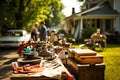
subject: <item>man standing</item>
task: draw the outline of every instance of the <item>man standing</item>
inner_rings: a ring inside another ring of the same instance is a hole
[[[47,30],[45,24],[45,22],[40,22],[40,27],[41,25],[40,30],[40,41],[46,41]]]

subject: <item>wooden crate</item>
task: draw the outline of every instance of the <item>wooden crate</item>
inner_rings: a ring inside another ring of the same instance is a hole
[[[104,80],[104,78],[105,64],[104,63],[96,64],[80,64],[75,61],[76,60],[71,59],[67,59],[67,63],[66,66],[67,66],[69,71],[75,76],[76,80]]]
[[[75,55],[74,57],[76,61],[77,59],[78,63],[83,64],[92,64],[103,63],[103,55],[98,54],[94,56],[81,56]]]
[[[75,48],[73,49],[69,49],[67,50],[71,52],[76,56],[93,56],[97,55],[97,52],[94,51],[89,49],[83,49],[79,48]]]

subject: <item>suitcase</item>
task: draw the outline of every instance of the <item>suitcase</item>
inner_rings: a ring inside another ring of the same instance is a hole
[[[98,54],[95,56],[82,56],[76,55],[75,54],[74,59],[78,61],[78,63],[85,64],[90,64],[103,63],[103,55]]]
[[[69,49],[67,50],[71,52],[76,56],[94,56],[98,53],[94,51],[89,49],[83,49],[79,48],[75,48],[73,49]]]
[[[71,73],[72,74],[73,74],[76,79],[77,80],[104,80],[105,65],[104,63],[96,64],[80,64],[75,61],[76,60],[71,59],[67,59],[67,61],[66,66]]]

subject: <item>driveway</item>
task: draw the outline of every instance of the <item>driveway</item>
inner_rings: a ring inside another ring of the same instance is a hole
[[[0,52],[0,56],[1,54],[0,59],[0,80],[11,80],[9,78],[12,71],[11,64],[13,62],[17,60],[18,56],[18,54],[16,54],[17,48],[16,49],[14,48],[8,48],[6,49],[1,49]]]

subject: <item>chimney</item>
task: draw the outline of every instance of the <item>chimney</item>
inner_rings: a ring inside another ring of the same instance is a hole
[[[75,14],[75,8],[73,6],[72,11],[72,15]]]

